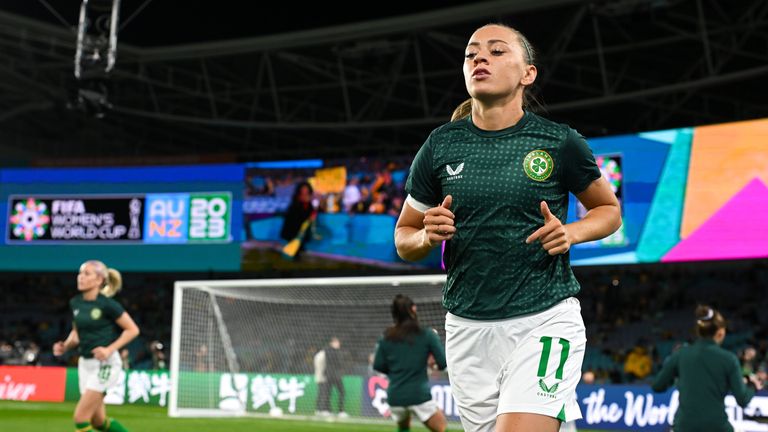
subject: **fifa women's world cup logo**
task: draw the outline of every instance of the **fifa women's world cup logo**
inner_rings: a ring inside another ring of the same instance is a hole
[[[15,238],[22,238],[26,241],[30,241],[39,238],[45,234],[50,222],[49,210],[47,205],[43,202],[29,197],[26,201],[19,201],[14,206],[14,212],[9,219],[12,233]]]

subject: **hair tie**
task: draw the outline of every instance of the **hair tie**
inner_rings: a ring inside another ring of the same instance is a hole
[[[708,310],[706,316],[699,318],[698,321],[707,321],[711,320],[714,316],[714,312],[712,308],[708,308]]]

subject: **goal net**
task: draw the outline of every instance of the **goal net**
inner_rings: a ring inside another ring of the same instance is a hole
[[[232,416],[248,414],[279,416],[327,416],[381,418],[389,415],[386,399],[387,380],[372,371],[371,362],[376,343],[386,327],[392,324],[390,307],[395,294],[403,294],[412,298],[417,305],[421,326],[435,328],[444,344],[444,311],[441,305],[441,292],[445,275],[351,278],[195,281],[175,282],[171,356],[171,385],[169,411],[170,416]],[[446,375],[438,373],[430,376],[433,396],[450,417],[455,411]],[[330,352],[333,338],[338,339],[339,350]]]

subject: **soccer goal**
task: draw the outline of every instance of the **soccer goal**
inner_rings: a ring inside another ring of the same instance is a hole
[[[169,410],[170,416],[233,416],[251,414],[278,416],[329,416],[379,418],[388,416],[389,412],[386,402],[386,379],[374,373],[370,366],[376,342],[386,327],[392,324],[390,306],[395,294],[409,295],[417,305],[420,324],[435,328],[444,343],[445,312],[440,304],[445,275],[253,280],[185,281],[175,283],[171,356],[171,384]],[[432,393],[449,417],[455,410],[446,375],[433,375]],[[331,341],[338,338],[338,350],[332,352]],[[343,390],[343,400],[339,387],[339,380]]]

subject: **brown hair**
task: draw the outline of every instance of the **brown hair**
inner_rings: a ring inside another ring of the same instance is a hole
[[[500,23],[490,23],[480,27],[497,26],[505,28],[509,30],[515,34],[523,50],[526,64],[531,65],[536,65],[536,52],[532,45],[525,35],[516,29],[508,25]],[[472,98],[468,98],[455,108],[451,116],[451,122],[466,118],[471,114],[472,108]],[[527,108],[534,104],[541,106],[535,96],[525,87],[523,90],[523,107]]]
[[[393,341],[403,341],[407,339],[411,339],[413,335],[417,334],[421,331],[416,314],[413,311],[414,302],[407,296],[398,293],[395,297],[391,306],[391,313],[395,324],[387,329],[385,333],[385,339]]]
[[[715,309],[707,305],[698,305],[695,311],[696,321],[696,332],[698,336],[703,337],[711,338],[716,334],[719,329],[726,327],[726,322],[722,315]]]
[[[113,268],[109,268],[102,262],[98,260],[90,260],[83,263],[83,266],[87,265],[91,265],[96,273],[103,277],[103,283],[100,292],[107,297],[112,297],[120,291],[122,287],[122,277],[119,271]]]

